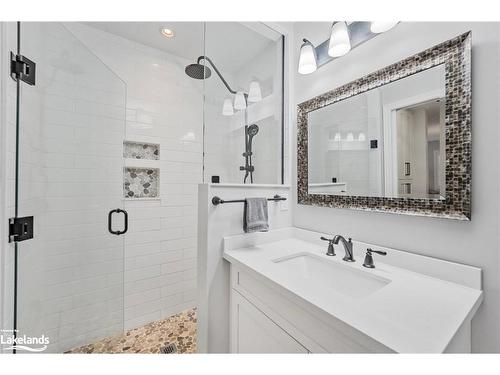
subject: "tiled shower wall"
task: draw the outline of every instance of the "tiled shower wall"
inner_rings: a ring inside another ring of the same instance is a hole
[[[232,69],[226,65],[222,72],[224,76],[234,90],[247,92],[251,81],[256,80],[260,83],[263,99],[256,103],[249,103],[247,114],[249,123],[259,125],[259,131],[253,140],[253,163],[255,167],[254,182],[260,184],[281,184],[281,119],[282,111],[281,78],[281,38],[273,41],[255,31],[255,38],[265,45],[250,59]],[[206,99],[205,106],[205,181],[209,182],[212,175],[220,176],[221,183],[243,183],[245,172],[240,170],[240,166],[245,166],[245,158],[241,155],[245,150],[244,111],[237,111],[231,116],[223,116],[222,111],[224,99],[232,97],[218,79],[208,79],[205,84]],[[219,23],[207,23],[205,53],[213,59],[216,64],[227,59],[227,54],[238,54],[238,48],[231,43],[231,34],[227,33],[226,27],[241,33],[246,26],[235,23],[228,23],[225,27]],[[223,50],[216,47],[222,44],[228,47]],[[278,38],[277,32],[274,37]]]
[[[125,237],[125,329],[129,329],[179,312],[195,305],[196,271],[196,231],[197,185],[202,179],[202,82],[187,78],[183,68],[191,61],[171,55],[85,25],[70,23],[69,28],[80,39],[108,66],[127,83],[127,115],[125,140],[160,144],[160,190],[158,199],[132,201],[127,199],[125,206],[130,218],[129,231]],[[200,52],[203,40],[200,33]]]

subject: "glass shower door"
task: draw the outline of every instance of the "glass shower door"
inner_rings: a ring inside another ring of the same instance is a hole
[[[34,239],[16,243],[17,263],[15,322],[18,337],[48,337],[49,342],[44,352],[63,352],[121,332],[123,328],[123,293],[124,241],[125,217],[123,209],[123,142],[125,130],[126,84],[60,23],[38,23],[22,22],[20,26],[20,53],[36,63],[36,84],[32,86],[20,82],[17,191],[17,217],[34,216]],[[45,345],[31,345],[39,351]],[[19,354],[27,349],[17,348]]]

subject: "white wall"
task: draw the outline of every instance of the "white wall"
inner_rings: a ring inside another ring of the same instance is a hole
[[[291,212],[289,208],[289,187],[276,185],[236,185],[199,184],[198,263],[198,350],[202,353],[229,353],[229,265],[222,257],[223,237],[243,233],[243,203],[231,203],[215,206],[210,202],[214,195],[226,200],[239,199],[250,197],[271,197],[277,194],[288,198],[288,202],[269,202],[269,220],[270,230],[291,226]]]
[[[172,315],[195,305],[196,283],[196,230],[197,184],[202,181],[202,134],[203,112],[202,81],[194,80],[185,75],[184,68],[190,61],[82,24],[66,24],[75,35],[127,84],[127,106],[126,139],[160,143],[160,199],[153,200],[125,201],[125,208],[129,214],[130,221],[129,231],[125,236],[125,330]],[[199,34],[200,54],[203,49],[203,35]]]
[[[500,210],[499,185],[500,171],[497,166],[500,161],[498,145],[499,101],[500,27],[498,23],[404,23],[353,50],[347,55],[332,62],[310,75],[304,76],[295,73],[294,92],[296,104],[358,78],[467,31],[472,29],[473,148],[472,222],[467,222],[356,211],[297,205],[293,209],[293,222],[295,226],[322,232],[348,235],[358,240],[480,267],[484,270],[485,300],[473,321],[472,330],[472,349],[476,352],[500,352],[500,326],[497,321],[500,314],[500,266],[499,243]],[[316,25],[309,23],[295,23],[295,65],[298,61],[298,54],[302,38],[308,38],[315,43],[324,41],[328,34],[328,25]],[[296,194],[296,153],[294,153],[293,174],[294,193]],[[296,124],[294,120],[294,148],[296,151]]]

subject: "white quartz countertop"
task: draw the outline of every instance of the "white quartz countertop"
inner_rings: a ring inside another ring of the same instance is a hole
[[[376,340],[394,351],[404,353],[439,353],[444,351],[464,321],[471,318],[482,301],[482,290],[447,281],[383,263],[383,258],[374,253],[375,269],[363,268],[364,253],[355,253],[356,262],[352,263],[342,261],[344,250],[342,245],[336,246],[337,256],[329,257],[325,255],[326,243],[322,246],[296,238],[290,238],[251,246],[225,250],[224,257],[228,261],[250,269],[309,303]],[[343,267],[350,267],[390,280],[388,284],[371,294],[360,298],[351,297],[334,291],[326,285],[318,287],[318,283],[311,283],[276,266],[274,260],[297,253],[311,253],[321,257],[327,262],[340,262]]]

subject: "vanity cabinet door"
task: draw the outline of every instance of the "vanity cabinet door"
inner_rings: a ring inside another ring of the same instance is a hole
[[[232,289],[231,318],[231,353],[308,353],[308,350],[299,343],[252,304],[237,292]]]

